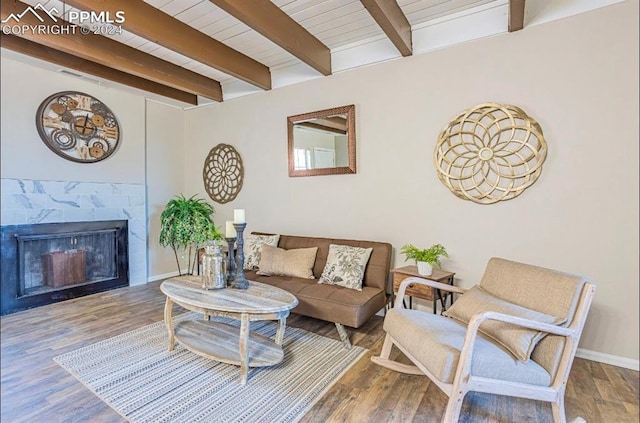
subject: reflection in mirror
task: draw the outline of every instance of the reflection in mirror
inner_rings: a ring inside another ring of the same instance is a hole
[[[356,173],[355,156],[355,105],[346,106],[288,117],[289,149],[289,176],[305,176]]]

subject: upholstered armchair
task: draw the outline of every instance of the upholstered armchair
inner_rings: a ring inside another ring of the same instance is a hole
[[[375,363],[403,373],[425,375],[449,397],[442,422],[458,422],[464,397],[468,391],[472,391],[527,398],[551,403],[555,423],[566,422],[564,400],[566,384],[595,289],[593,284],[578,276],[498,258],[491,258],[480,284],[468,290],[419,278],[407,278],[402,282],[393,308],[386,313],[384,324],[386,335],[380,356],[371,358]],[[442,315],[402,308],[406,287],[413,284],[421,284],[445,291],[463,295]],[[389,359],[390,353],[394,345],[406,355],[414,365],[407,365]]]

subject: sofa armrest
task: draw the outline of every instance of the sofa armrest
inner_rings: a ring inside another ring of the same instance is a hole
[[[408,277],[401,282],[395,302],[394,307],[402,307],[402,303],[405,295],[406,289],[411,285],[415,284],[419,284],[427,286],[444,291],[461,294],[464,294],[467,290],[463,288],[426,279],[417,277]]]

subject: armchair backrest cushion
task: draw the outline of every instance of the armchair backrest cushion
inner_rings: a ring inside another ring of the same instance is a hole
[[[571,324],[584,285],[586,281],[582,276],[574,275],[540,267],[516,262],[500,258],[490,258],[480,285],[486,292],[496,297],[509,302],[556,317],[565,322],[562,326],[567,326]],[[550,335],[541,340],[530,357],[542,366],[551,374],[555,373],[561,355],[564,338]]]

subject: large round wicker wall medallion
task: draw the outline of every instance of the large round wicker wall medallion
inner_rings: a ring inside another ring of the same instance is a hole
[[[242,160],[238,152],[231,145],[225,144],[219,144],[211,149],[204,163],[203,176],[205,188],[211,199],[222,204],[229,202],[235,199],[242,188],[243,182],[244,170]]]
[[[434,155],[434,159],[440,181],[458,197],[481,204],[490,204],[515,198],[536,181],[540,175],[547,152],[547,146],[540,125],[521,109],[515,106],[492,103],[484,103],[465,111],[452,120],[440,133]]]

